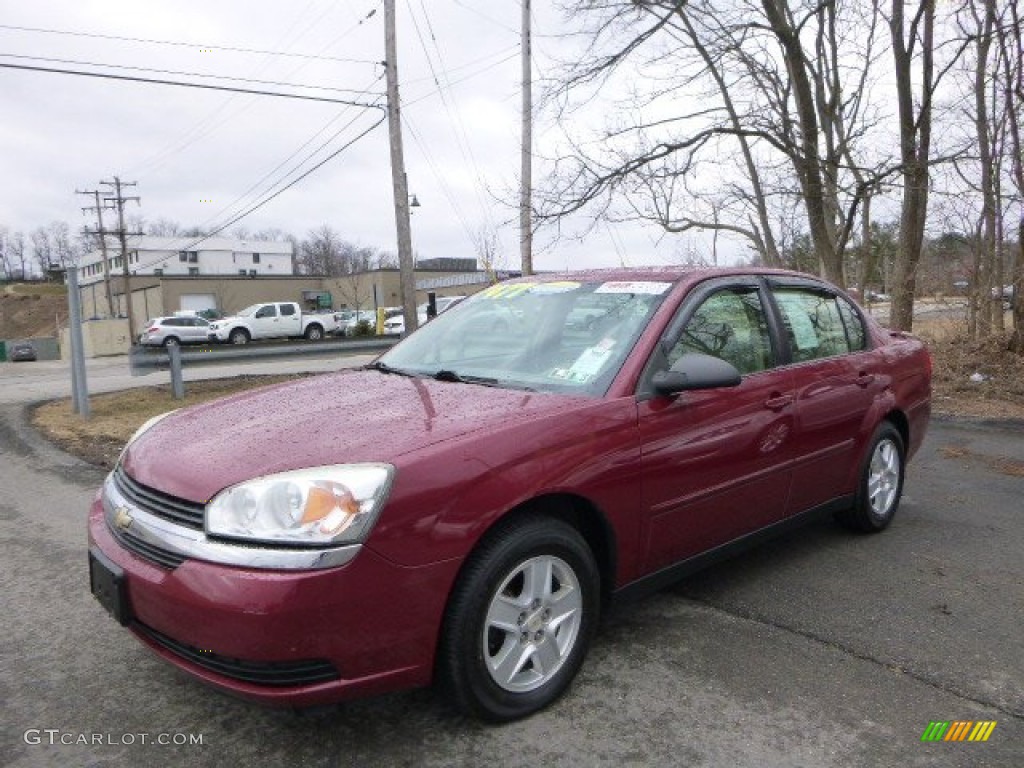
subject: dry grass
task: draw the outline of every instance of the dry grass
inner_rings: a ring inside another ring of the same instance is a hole
[[[916,324],[916,332],[929,344],[933,357],[933,409],[938,413],[968,418],[1003,419],[1024,419],[1024,358],[1008,352],[1008,334],[996,335],[982,341],[969,339],[966,322],[962,316],[947,316],[924,320]]]
[[[90,419],[84,420],[73,413],[70,399],[51,401],[36,408],[32,416],[32,423],[43,435],[69,453],[98,466],[112,467],[123,446],[139,426],[151,417],[173,409],[194,405],[237,392],[297,378],[293,376],[248,376],[210,381],[190,382],[186,384],[186,397],[182,400],[174,400],[169,385],[131,389],[121,392],[94,395],[90,397]]]

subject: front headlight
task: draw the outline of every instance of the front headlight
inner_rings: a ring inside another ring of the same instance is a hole
[[[206,528],[209,535],[255,542],[315,545],[336,545],[360,542],[365,539],[387,497],[395,469],[388,464],[353,464],[321,467],[295,471],[259,478],[227,488],[209,502],[206,512]]]

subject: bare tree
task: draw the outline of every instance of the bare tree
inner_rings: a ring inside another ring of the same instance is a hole
[[[473,234],[472,238],[478,261],[482,269],[488,274],[488,278],[492,283],[497,282],[496,270],[503,266],[504,259],[500,246],[497,229],[493,225],[484,224]]]
[[[0,274],[5,280],[9,280],[13,279],[13,264],[11,260],[11,255],[9,251],[9,232],[7,227],[0,227]]]
[[[65,221],[54,221],[48,226],[51,251],[51,264],[65,269],[77,263],[81,255],[77,242],[72,239],[69,226]]]
[[[18,231],[11,234],[8,238],[6,249],[8,262],[11,266],[11,276],[15,279],[24,280],[29,277],[29,260],[27,252],[24,233]]]
[[[845,283],[843,256],[854,231],[860,205],[878,180],[893,172],[894,164],[883,156],[868,163],[870,133],[881,117],[867,102],[876,57],[878,16],[875,4],[810,3],[799,0],[667,0],[596,0],[571,9],[587,26],[591,49],[566,74],[558,94],[568,109],[571,93],[610,81],[620,71],[620,84],[630,95],[603,136],[556,165],[552,188],[540,196],[542,217],[558,218],[588,207],[606,219],[634,218],[656,222],[668,232],[715,231],[746,239],[765,264],[783,263],[773,223],[794,195],[800,202],[819,270],[839,284]]]
[[[1022,15],[1018,0],[1004,0],[1004,11],[996,32],[1002,61],[1001,80],[1007,118],[1007,142],[1010,160],[1010,182],[1015,194],[1015,203],[1018,213],[1015,251],[1011,268],[1013,330],[1010,342],[1011,350],[1024,356],[1024,144],[1022,140],[1022,112],[1024,108],[1024,37],[1022,33]]]
[[[48,229],[44,227],[38,227],[29,234],[32,245],[33,257],[40,274],[45,276],[53,260],[53,246],[50,240],[50,233]]]
[[[339,283],[339,292],[346,305],[357,311],[361,310],[373,302],[373,284],[369,277],[367,271],[356,271],[342,277]]]
[[[182,235],[183,230],[181,225],[177,222],[162,216],[155,221],[147,224],[145,228],[146,234],[159,237],[174,237]]]
[[[932,132],[933,100],[936,82],[934,48],[935,0],[918,0],[910,7],[914,11],[908,22],[904,12],[905,0],[892,0],[891,14],[888,18],[897,94],[902,186],[900,229],[900,248],[894,268],[889,325],[896,330],[912,330],[917,267],[921,257],[928,208],[929,172]]]

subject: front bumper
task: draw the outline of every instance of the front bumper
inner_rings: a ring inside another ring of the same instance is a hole
[[[417,568],[402,568],[365,547],[345,566],[314,570],[264,570],[186,559],[175,567],[161,566],[122,547],[109,529],[99,497],[89,512],[89,544],[123,573],[127,626],[151,650],[183,671],[230,693],[265,703],[300,707],[317,705],[430,683],[437,638],[446,600],[459,565],[454,561]]]

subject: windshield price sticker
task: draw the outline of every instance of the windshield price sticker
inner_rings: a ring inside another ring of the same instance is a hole
[[[671,287],[671,283],[663,282],[637,281],[628,281],[624,282],[606,282],[599,286],[593,293],[637,294],[656,295],[661,295],[668,291]]]

